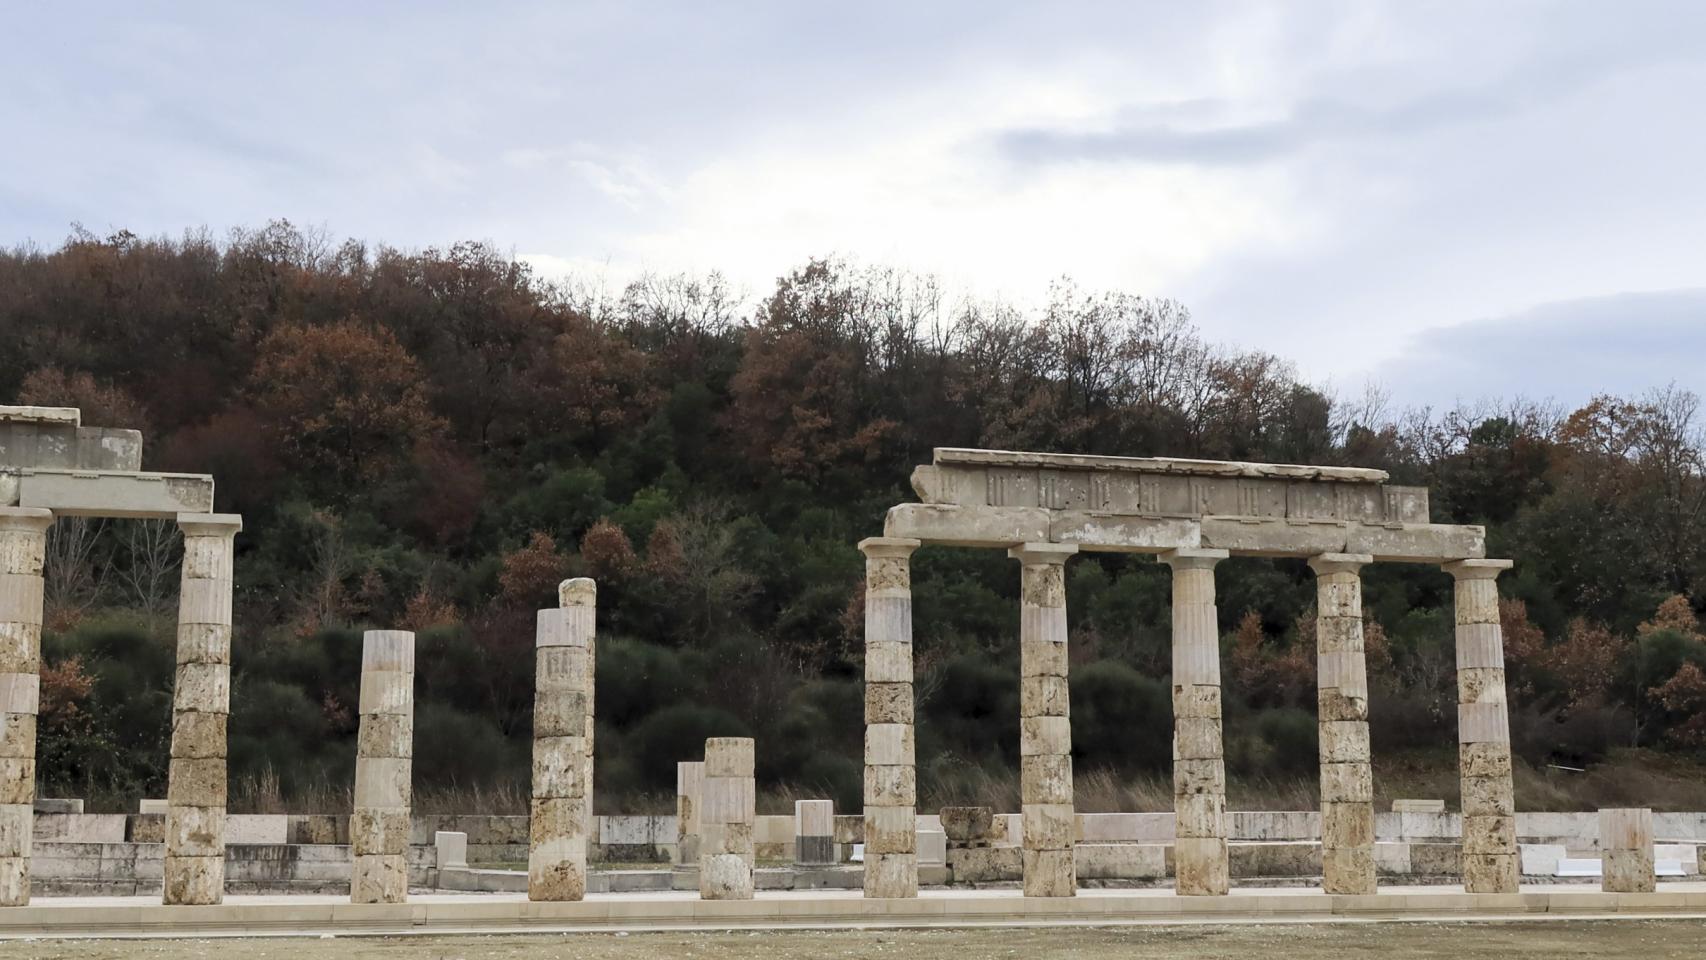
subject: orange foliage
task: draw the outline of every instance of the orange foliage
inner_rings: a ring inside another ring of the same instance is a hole
[[[1614,679],[1615,664],[1627,643],[1626,639],[1617,636],[1602,624],[1577,618],[1570,621],[1563,640],[1546,649],[1541,663],[1556,676],[1567,695],[1569,708],[1574,709],[1603,703]]]
[[[1652,620],[1643,622],[1637,628],[1638,635],[1644,637],[1657,631],[1674,631],[1695,640],[1706,639],[1702,635],[1699,622],[1687,597],[1680,594],[1673,594],[1660,603]]]
[[[17,403],[29,405],[78,407],[81,411],[84,425],[149,430],[149,419],[145,407],[135,398],[118,386],[97,384],[90,373],[78,371],[69,373],[56,367],[44,367],[33,371],[25,377],[18,390]]]
[[[43,663],[40,672],[40,695],[38,711],[41,724],[51,728],[65,729],[77,723],[84,715],[82,706],[94,688],[94,677],[85,670],[81,657],[74,656],[55,663]]]
[[[1693,662],[1685,662],[1667,682],[1648,691],[1649,695],[1660,702],[1667,711],[1684,714],[1686,718],[1668,731],[1668,736],[1681,745],[1695,747],[1706,746],[1706,675]]]
[[[558,586],[567,574],[567,561],[558,551],[554,539],[542,532],[534,531],[526,546],[504,555],[499,580],[501,596],[506,603],[527,607],[550,601],[554,603]]]
[[[598,580],[616,580],[625,577],[639,565],[631,543],[623,529],[606,518],[601,518],[583,536],[580,546],[580,551],[591,575]]]
[[[686,578],[687,566],[679,534],[670,520],[662,520],[655,525],[647,541],[645,567],[648,573],[663,580],[676,581]]]
[[[407,602],[398,622],[400,628],[413,631],[423,630],[429,627],[454,623],[460,619],[460,612],[454,603],[439,597],[423,585]]]

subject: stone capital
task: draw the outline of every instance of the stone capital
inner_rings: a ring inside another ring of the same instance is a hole
[[[1187,569],[1211,569],[1221,561],[1229,557],[1230,553],[1225,549],[1197,548],[1180,548],[1158,554],[1159,561],[1173,567],[1175,571]]]
[[[0,507],[0,530],[32,532],[41,532],[50,527],[54,519],[52,512],[48,509],[20,507]]]
[[[1079,546],[1072,544],[1046,543],[1025,543],[1010,547],[1008,555],[1024,564],[1064,564],[1067,559],[1079,552]]]
[[[1501,573],[1514,565],[1514,561],[1507,559],[1466,559],[1440,565],[1441,569],[1450,574],[1457,580],[1468,580],[1495,579]]]
[[[185,536],[210,537],[223,537],[229,539],[242,530],[242,519],[240,515],[233,514],[195,513],[179,513],[175,519]]]
[[[1308,559],[1308,564],[1317,576],[1340,573],[1358,574],[1362,567],[1373,562],[1373,556],[1368,554],[1324,553]]]
[[[584,606],[596,606],[596,581],[591,578],[569,578],[559,584],[559,607]]]
[[[923,544],[920,539],[884,536],[867,538],[858,542],[858,549],[868,558],[893,558],[906,559]]]

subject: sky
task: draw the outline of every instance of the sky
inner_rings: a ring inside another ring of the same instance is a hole
[[[953,294],[1041,303],[1053,279],[1183,301],[1207,339],[1290,358],[1306,379],[1350,396],[1377,382],[1405,407],[1518,396],[1575,405],[1600,392],[1635,393],[1672,383],[1706,394],[1706,4],[1695,2],[1148,2],[702,3],[8,4],[0,14],[0,50],[10,89],[0,100],[0,244],[58,245],[73,225],[154,235],[261,225],[275,217],[405,249],[485,239],[540,270],[616,288],[643,272],[721,272],[754,298],[812,256],[838,256],[936,274]]]

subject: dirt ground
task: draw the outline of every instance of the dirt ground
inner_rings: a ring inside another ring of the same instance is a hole
[[[372,938],[10,942],[0,944],[0,958],[75,958],[79,960],[138,960],[158,958],[211,958],[215,960],[393,960],[653,960],[657,958],[739,958],[743,960],[815,960],[819,958],[905,958],[909,960],[994,960],[998,958],[1096,960],[1145,956],[1198,960],[1384,958],[1550,958],[1700,958],[1706,951],[1706,921],[1631,921],[1626,920],[1448,924],[1416,923],[889,931],[597,934]]]

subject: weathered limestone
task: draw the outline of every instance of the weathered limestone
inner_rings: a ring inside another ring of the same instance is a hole
[[[835,863],[837,859],[834,846],[834,823],[833,800],[798,800],[795,805],[795,839],[796,861],[802,864],[818,865]]]
[[[1011,548],[1008,555],[1021,562],[1020,690],[1022,839],[1024,895],[1032,897],[1068,897],[1076,894],[1076,872],[1073,852],[1076,824],[1072,775],[1064,564],[1077,550],[1076,546],[1047,543],[1029,543]]]
[[[679,866],[698,864],[701,831],[700,816],[705,769],[703,761],[677,763],[677,842],[674,863]]]
[[[594,816],[593,787],[590,772],[593,768],[595,729],[596,656],[597,642],[595,624],[587,625],[586,646],[585,752],[589,777],[586,788],[586,806],[588,818]],[[563,608],[582,607],[596,609],[596,582],[590,578],[570,578],[559,583],[559,606]]]
[[[1371,556],[1333,553],[1313,557],[1308,563],[1317,576],[1317,649],[1323,890],[1335,894],[1372,894],[1376,892],[1374,816],[1368,726],[1368,691],[1362,617],[1361,567],[1373,561]]]
[[[402,903],[407,898],[407,868],[405,860],[410,829],[415,650],[415,634],[407,631],[375,630],[364,633],[359,707],[360,713],[356,764],[354,810],[349,827],[352,850],[351,901],[355,903]]]
[[[1456,663],[1459,697],[1460,774],[1463,818],[1462,866],[1465,889],[1472,893],[1517,893],[1521,865],[1516,837],[1509,726],[1496,576],[1513,565],[1511,560],[1471,559],[1442,565],[1455,578]]]
[[[1599,810],[1599,843],[1602,860],[1602,889],[1607,892],[1627,893],[1654,892],[1656,888],[1653,818],[1651,808],[1622,808]]]
[[[1226,895],[1230,889],[1230,872],[1226,825],[1226,786],[1222,732],[1218,621],[1213,567],[1228,556],[1227,550],[1174,550],[1159,557],[1173,569],[1172,628],[1173,632],[1174,776],[1176,827],[1175,856],[1176,891],[1182,895]]]
[[[746,900],[754,897],[754,842],[753,831],[755,815],[754,740],[750,738],[711,738],[706,741],[702,808],[700,812],[701,839],[699,885],[701,898],[709,900]]]
[[[30,894],[30,863],[35,795],[36,724],[38,709],[41,628],[43,608],[43,568],[46,532],[54,518],[48,510],[0,506],[0,716],[0,763],[6,770],[0,782],[0,906],[28,905]]]
[[[590,579],[566,581],[561,592],[563,606],[537,612],[536,647],[536,684],[529,849],[528,896],[533,901],[576,901],[585,897],[587,847],[591,822],[592,759],[586,745],[589,735],[591,648],[596,616],[596,588]]]
[[[865,678],[865,758],[863,795],[865,827],[864,896],[875,898],[900,898],[917,896],[917,841],[910,557],[920,541],[901,538],[867,538],[858,544],[866,559]]]
[[[163,899],[166,904],[216,904],[222,902],[224,885],[227,730],[229,709],[234,537],[242,528],[240,516],[183,513],[176,518],[183,534],[184,551],[180,585],[177,659],[165,843]]]

